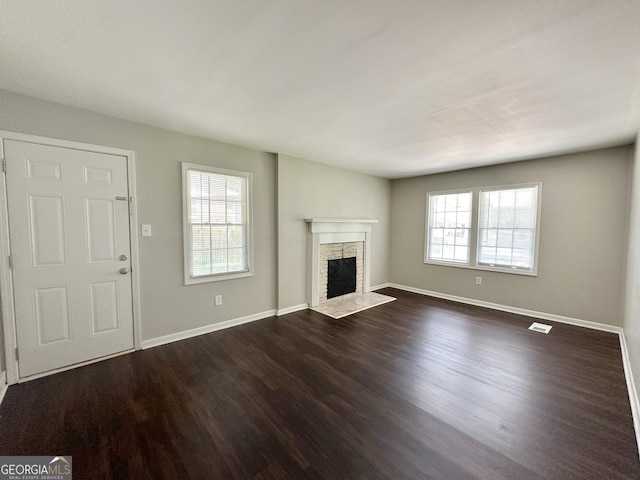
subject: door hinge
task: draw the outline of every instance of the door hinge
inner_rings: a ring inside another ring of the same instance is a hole
[[[12,271],[13,269],[13,259],[11,255],[8,257],[8,261],[9,267]]]
[[[17,346],[15,349],[15,359],[18,360],[19,360],[19,351]]]
[[[5,173],[7,172],[7,164],[6,159],[2,159],[2,172]]]

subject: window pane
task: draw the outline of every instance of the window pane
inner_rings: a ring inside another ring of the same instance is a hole
[[[495,248],[482,248],[479,252],[479,256],[478,261],[481,263],[490,264],[494,264],[496,261],[496,252]]]
[[[531,254],[531,250],[513,249],[512,261],[513,265],[524,268],[529,268],[532,266],[531,263],[532,258]]]
[[[455,260],[461,262],[466,262],[468,258],[468,249],[465,245],[465,247],[456,246],[455,249]]]
[[[515,205],[515,196],[516,190],[503,190],[499,192],[500,204],[501,208],[513,208]]]
[[[226,189],[227,196],[228,201],[234,201],[238,202],[242,201],[243,197],[243,179],[239,177],[229,176],[227,178],[227,191]]]
[[[455,243],[455,229],[445,229],[444,232],[444,242],[442,242],[446,245],[454,245]]]
[[[209,205],[207,201],[204,201],[200,198],[192,198],[191,203],[190,216],[191,214],[191,223],[196,223],[200,224],[209,223]]]
[[[243,226],[228,226],[228,248],[242,248],[244,242]]]
[[[455,227],[456,225],[456,219],[457,215],[455,211],[445,212],[445,227],[450,228]]]
[[[445,210],[448,211],[457,211],[458,195],[456,194],[451,194],[445,196]]]
[[[457,216],[456,225],[454,225],[460,228],[469,228],[470,226],[470,212],[458,212]]]
[[[212,234],[211,249],[222,249],[227,248],[227,226],[213,226],[211,230]]]
[[[211,273],[223,273],[227,271],[227,249],[217,249],[211,251]]]
[[[228,260],[229,264],[228,265],[229,271],[241,271],[245,269],[244,260],[243,249],[240,248],[228,249]]]
[[[533,231],[526,229],[514,229],[514,239],[513,244],[514,248],[525,249],[531,251],[533,246]]]
[[[511,249],[509,248],[501,248],[499,246],[496,250],[496,263],[500,265],[510,265],[511,263]]]
[[[443,243],[444,239],[444,230],[439,228],[437,228],[431,230],[431,243],[433,244],[437,244],[441,245]]]
[[[212,174],[206,174],[209,178],[209,195],[212,201],[224,202],[225,198],[226,186],[226,175]]]
[[[211,236],[211,231],[209,226],[196,225],[192,225],[192,231],[191,235],[192,247],[194,251],[199,250],[207,250],[210,248]]]
[[[441,259],[442,257],[442,246],[441,244],[435,245],[432,244],[430,247],[430,251],[429,258],[434,259]]]
[[[206,275],[211,273],[211,268],[210,255],[209,251],[192,251],[192,272],[193,276],[199,276]]]
[[[471,207],[471,195],[468,193],[460,193],[462,194],[458,194],[458,211],[470,211]]]
[[[496,229],[488,229],[482,231],[481,245],[486,246],[496,246],[497,244],[497,234],[498,230]]]
[[[498,228],[514,228],[514,210],[512,205],[509,206],[502,207],[496,212],[491,212],[497,214],[498,222]]]
[[[210,206],[210,223],[222,224],[226,223],[226,206],[224,201],[211,201]]]
[[[497,246],[500,247],[511,248],[513,239],[513,233],[511,229],[499,229],[497,235]]]
[[[453,246],[443,246],[443,254],[442,259],[445,260],[454,260],[455,256],[455,247]]]
[[[227,203],[227,223],[234,224],[242,224],[244,219],[243,210],[243,206],[241,202],[237,202],[233,201]]]
[[[532,209],[535,207],[535,203],[537,191],[537,188],[524,188],[516,191],[516,207],[519,209]]]
[[[467,229],[456,229],[455,232],[455,242],[456,246],[467,246],[469,243],[469,230]]]
[[[530,228],[534,227],[535,221],[535,210],[527,208],[525,208],[516,211],[514,227],[519,228]]]
[[[208,180],[208,176],[202,172],[195,171],[191,171],[189,174],[189,179],[191,195],[196,198],[200,198],[208,196],[209,185]]]

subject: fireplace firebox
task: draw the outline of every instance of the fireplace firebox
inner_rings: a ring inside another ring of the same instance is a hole
[[[356,256],[332,260],[328,260],[327,299],[355,292],[357,288],[357,261]]]

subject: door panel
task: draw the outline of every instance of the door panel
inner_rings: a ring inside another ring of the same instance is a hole
[[[7,190],[10,238],[12,254],[16,326],[19,354],[19,376],[25,377],[134,348],[130,251],[127,164],[126,157],[10,140],[5,140],[4,147],[7,164]],[[128,270],[124,275],[119,272],[124,266]],[[127,260],[119,260],[123,254]]]
[[[38,346],[42,347],[46,345],[71,339],[70,332],[69,304],[68,299],[68,289],[65,285],[60,287],[38,288],[35,289],[35,314],[36,326],[38,334]]]
[[[113,331],[118,329],[118,306],[119,302],[117,285],[115,281],[109,281],[107,282],[96,282],[91,284],[91,302],[92,324],[92,335]]]
[[[109,199],[85,199],[85,208],[89,262],[93,263],[109,261],[115,261],[116,251],[116,229],[114,220],[116,207],[115,200]]]
[[[37,267],[59,265],[66,265],[66,229],[64,200],[62,197],[40,196],[28,195],[29,207],[28,216],[30,220],[30,233],[32,266]]]

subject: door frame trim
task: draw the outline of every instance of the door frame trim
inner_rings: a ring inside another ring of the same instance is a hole
[[[72,149],[91,152],[121,156],[127,159],[128,188],[131,201],[129,221],[131,254],[132,302],[134,344],[135,350],[141,350],[141,314],[138,233],[135,155],[135,151],[53,138],[0,130],[0,159],[5,161],[4,148],[4,140],[12,140],[42,145]],[[5,355],[6,377],[8,385],[14,384],[34,378],[34,376],[22,379],[19,377],[18,362],[14,353],[17,347],[16,324],[14,301],[12,272],[9,267],[10,245],[8,214],[7,187],[7,181],[5,172],[1,172],[3,177],[0,183],[0,296]],[[81,364],[94,363],[110,356],[93,359]],[[37,376],[39,377],[54,373],[60,370],[53,370]]]

